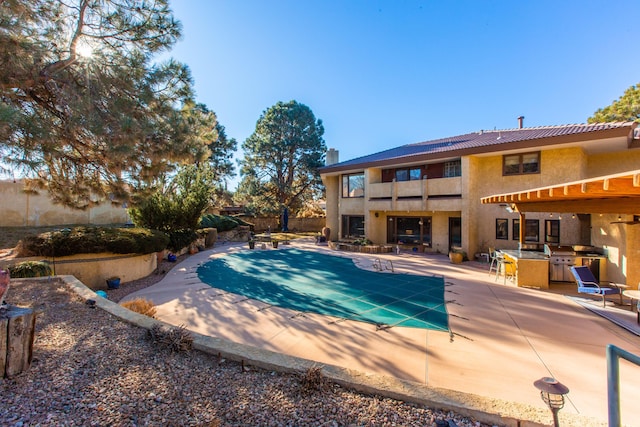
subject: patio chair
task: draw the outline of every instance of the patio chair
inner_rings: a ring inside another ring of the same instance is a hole
[[[600,285],[591,271],[588,266],[572,266],[570,269],[577,283],[579,293],[596,294],[601,295],[603,300],[603,307],[607,306],[606,305],[605,295],[619,294],[622,301],[621,289],[613,283],[608,282],[611,287],[603,287]]]

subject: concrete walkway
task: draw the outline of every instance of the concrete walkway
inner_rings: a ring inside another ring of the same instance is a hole
[[[221,256],[230,251],[247,250],[247,245],[224,245],[193,255],[172,269],[162,281],[126,298],[145,297],[157,305],[157,318],[172,325],[183,325],[194,332],[284,354],[342,367],[373,375],[380,375],[423,384],[430,387],[474,394],[505,402],[546,409],[532,382],[542,377],[552,376],[570,388],[568,399],[560,414],[583,416],[607,424],[607,378],[605,348],[610,343],[640,356],[640,338],[588,310],[564,294],[575,294],[573,285],[553,285],[550,291],[516,287],[488,275],[486,264],[471,262],[452,265],[444,255],[402,254],[361,254],[333,251],[310,242],[295,240],[291,245],[269,250],[285,250],[290,247],[324,251],[333,255],[351,257],[360,268],[372,269],[375,258],[393,261],[395,273],[386,272],[381,274],[442,274],[450,284],[444,289],[452,333],[397,327],[377,331],[375,325],[337,319],[310,313],[293,312],[212,288],[199,280],[196,273],[197,267],[211,258]],[[640,367],[622,360],[620,370],[621,412],[624,425],[636,425],[640,417]]]

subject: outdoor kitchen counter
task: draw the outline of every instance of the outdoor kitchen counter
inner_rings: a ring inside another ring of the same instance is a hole
[[[513,250],[501,250],[505,257],[515,263],[516,267],[515,284],[519,287],[534,287],[544,289],[549,289],[549,257],[542,252]]]

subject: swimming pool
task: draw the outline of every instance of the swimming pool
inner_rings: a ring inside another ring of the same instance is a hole
[[[311,312],[346,319],[372,323],[382,327],[397,326],[449,331],[448,316],[444,299],[444,278],[440,276],[383,273],[357,268],[351,259],[298,249],[281,250],[247,250],[229,254],[209,261],[198,268],[197,273],[201,281],[213,287],[261,301],[268,304],[303,312]]]

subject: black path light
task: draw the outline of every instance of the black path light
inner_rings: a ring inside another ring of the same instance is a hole
[[[539,390],[542,399],[552,411],[554,422],[554,427],[559,427],[558,414],[559,410],[563,408],[565,401],[564,396],[569,392],[569,388],[559,382],[554,378],[548,377],[544,377],[534,382],[534,386]]]

